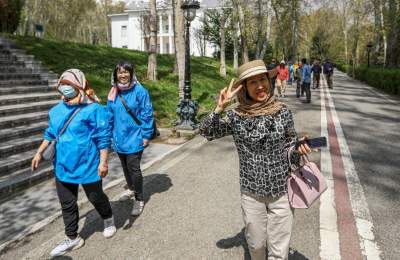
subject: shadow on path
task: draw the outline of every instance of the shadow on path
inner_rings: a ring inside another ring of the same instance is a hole
[[[251,260],[251,258],[246,240],[244,234],[245,228],[243,228],[239,233],[232,237],[225,238],[220,240],[216,243],[217,247],[221,249],[228,249],[241,246],[242,248],[243,246],[244,254],[243,260]],[[290,248],[289,253],[289,260],[308,260],[310,259],[306,257],[295,249],[294,248]]]
[[[157,193],[161,193],[167,191],[173,185],[170,178],[167,174],[162,174],[156,173],[150,175],[144,176],[144,190],[145,206],[150,200],[152,195]],[[111,204],[113,211],[115,223],[117,230],[121,228],[125,230],[130,228],[138,217],[132,217],[130,214],[133,204],[131,199],[126,201],[112,201]],[[80,234],[81,237],[86,240],[96,232],[103,232],[103,222],[96,210],[92,209],[86,215],[86,219]]]

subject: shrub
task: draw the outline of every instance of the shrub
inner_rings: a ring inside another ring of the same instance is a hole
[[[356,79],[366,83],[367,84],[391,94],[400,95],[400,69],[376,68],[373,67],[369,68],[365,66],[360,66],[355,69],[353,77]],[[352,69],[351,65],[343,64],[337,64],[337,68],[351,76]]]

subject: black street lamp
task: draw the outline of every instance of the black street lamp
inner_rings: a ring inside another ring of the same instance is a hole
[[[184,94],[184,98],[180,100],[177,106],[177,111],[176,111],[180,118],[180,122],[177,124],[177,128],[182,129],[187,129],[192,130],[196,128],[195,118],[198,110],[198,104],[191,99],[191,83],[190,60],[190,24],[194,19],[196,15],[196,10],[200,8],[199,2],[195,0],[185,0],[181,6],[183,10],[186,21],[185,48],[185,65],[184,86],[183,90]]]
[[[366,44],[368,56],[367,60],[367,64],[369,64],[366,66],[370,67],[370,53],[372,49],[373,45],[371,42],[368,42],[367,46]]]

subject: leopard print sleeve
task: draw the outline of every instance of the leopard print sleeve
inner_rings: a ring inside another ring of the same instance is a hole
[[[226,118],[221,118],[220,114],[218,114],[214,112],[212,112],[204,118],[200,124],[199,130],[201,135],[205,137],[206,139],[210,141],[216,139],[232,134],[232,128],[230,124],[230,121],[227,116]]]
[[[300,154],[296,151],[294,149],[295,144],[297,143],[298,139],[296,131],[294,127],[294,122],[292,114],[290,110],[285,107],[283,112],[284,116],[287,120],[286,122],[285,133],[285,149],[288,154],[288,157],[292,166],[292,168],[296,168],[300,166]]]

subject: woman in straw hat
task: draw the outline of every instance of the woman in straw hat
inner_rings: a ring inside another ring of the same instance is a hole
[[[32,171],[36,170],[42,158],[42,154],[52,141],[56,141],[56,152],[53,162],[54,166],[56,189],[61,206],[65,229],[66,239],[51,251],[50,255],[54,257],[83,246],[84,241],[78,234],[78,227],[79,215],[77,202],[78,188],[82,186],[88,198],[104,221],[104,228],[103,235],[107,238],[112,237],[116,232],[111,206],[108,198],[102,188],[102,179],[108,174],[108,152],[111,142],[111,130],[106,109],[98,103],[98,99],[94,92],[88,85],[83,72],[77,69],[69,69],[62,74],[59,80],[57,89],[62,96],[62,101],[52,108],[49,113],[49,125],[44,134],[44,139],[32,161]]]
[[[294,146],[298,140],[291,112],[284,104],[274,99],[273,89],[270,80],[277,71],[267,71],[265,64],[262,60],[256,60],[243,64],[239,69],[239,78],[235,83],[232,79],[230,86],[221,90],[218,102],[214,111],[203,119],[200,126],[200,133],[209,140],[232,134],[239,154],[240,168],[241,201],[243,217],[245,224],[245,234],[252,260],[266,260],[266,243],[268,248],[268,259],[287,259],[293,220],[293,211],[289,204],[286,184],[289,173],[289,158],[294,166],[299,164],[300,155],[312,152],[306,144],[299,146],[297,150],[289,154],[290,148]],[[226,116],[222,119],[221,114],[236,94],[240,105],[234,109],[226,111]]]

